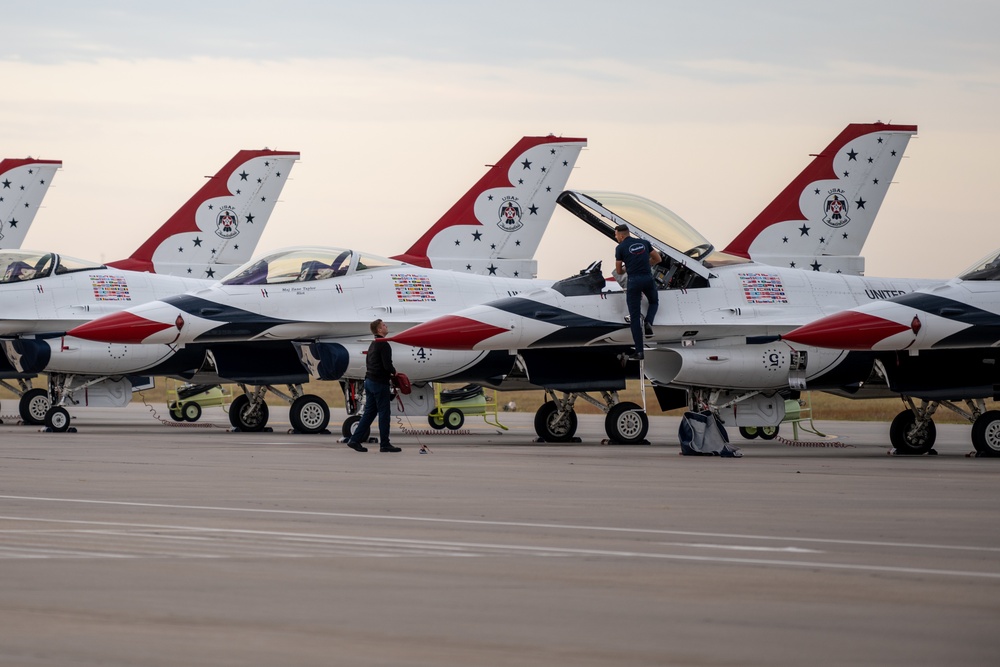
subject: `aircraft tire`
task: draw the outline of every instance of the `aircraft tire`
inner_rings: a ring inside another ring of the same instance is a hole
[[[196,422],[202,416],[202,409],[200,405],[194,402],[184,404],[181,413],[184,420],[190,422]]]
[[[1000,411],[990,410],[979,416],[973,423],[971,436],[973,444],[978,455],[984,457],[1000,457]]]
[[[344,438],[350,438],[353,434],[361,418],[360,415],[351,415],[343,422],[342,429],[342,434]]]
[[[258,432],[263,430],[267,423],[269,416],[269,411],[266,403],[261,403],[258,410],[252,415],[250,413],[251,407],[249,399],[244,393],[234,399],[230,405],[229,414],[229,418],[233,427],[245,432]]]
[[[605,420],[605,429],[608,436],[611,441],[618,444],[638,444],[644,442],[649,426],[648,416],[639,405],[631,402],[620,402],[612,407],[607,414]]]
[[[564,414],[562,419],[557,420],[556,415],[558,411],[558,407],[555,401],[548,401],[541,406],[536,413],[534,420],[534,426],[537,436],[547,442],[569,442],[575,434],[578,424],[576,412],[571,410]]]
[[[53,406],[47,411],[45,419],[45,426],[53,432],[65,432],[69,429],[70,423],[70,416],[67,410],[60,406]]]
[[[891,443],[895,449],[897,454],[910,455],[918,455],[925,454],[932,449],[936,438],[936,427],[933,421],[928,422],[922,431],[915,433],[910,432],[916,421],[916,417],[911,410],[903,410],[891,422],[889,433]]]
[[[751,440],[757,438],[760,433],[760,428],[753,426],[749,427],[745,427],[741,426],[738,430],[740,434],[744,439]]]
[[[22,395],[19,401],[19,410],[21,418],[24,424],[29,425],[44,425],[46,414],[51,406],[51,401],[46,390],[39,388],[33,388]]]
[[[293,428],[297,431],[310,434],[320,433],[324,431],[329,423],[330,415],[329,408],[325,401],[319,396],[307,394],[295,399],[291,405],[289,417]]]
[[[759,437],[763,440],[772,440],[776,438],[781,427],[777,426],[768,426],[758,427]]]
[[[457,430],[461,428],[464,423],[465,419],[464,413],[460,410],[456,408],[451,408],[446,410],[443,416],[445,425],[451,430]]]

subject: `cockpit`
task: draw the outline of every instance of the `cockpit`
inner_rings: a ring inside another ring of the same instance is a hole
[[[53,275],[59,275],[79,271],[105,269],[103,265],[58,254],[19,250],[2,250],[0,254],[0,284],[7,284],[34,280],[43,278]]]
[[[639,196],[625,193],[589,191],[564,191],[557,199],[559,204],[613,241],[615,227],[620,224],[628,225],[633,236],[648,240],[664,259],[654,270],[654,277],[662,288],[693,288],[707,285],[712,268],[730,264],[749,263],[746,259],[715,251],[714,246],[678,215],[660,204]]]
[[[401,266],[400,262],[382,257],[340,248],[292,248],[278,251],[247,263],[223,278],[221,282],[226,285],[268,285],[311,282],[350,275],[358,272],[372,270],[384,267],[392,267]]]
[[[961,280],[970,281],[996,281],[1000,280],[1000,249],[986,256],[964,271],[959,277]]]

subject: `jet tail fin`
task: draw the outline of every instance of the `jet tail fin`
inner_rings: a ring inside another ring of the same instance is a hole
[[[22,159],[3,159],[0,163],[0,248],[16,249],[20,247],[47,191],[56,170],[62,166],[62,160],[43,160],[30,158]]]
[[[557,196],[563,191],[580,151],[586,144],[586,138],[563,138],[550,135],[543,137],[524,137],[460,199],[406,252],[392,258],[427,268],[448,269],[480,274],[528,278],[536,276],[538,267],[534,255],[555,208]]]
[[[264,150],[241,150],[144,243],[129,258],[109,263],[116,268],[202,278],[219,278],[250,259],[295,161],[299,159],[299,152]]]
[[[864,259],[860,253],[909,140],[917,131],[916,125],[892,125],[878,122],[869,124],[851,124],[819,155],[725,248],[724,252],[772,265],[863,275]]]

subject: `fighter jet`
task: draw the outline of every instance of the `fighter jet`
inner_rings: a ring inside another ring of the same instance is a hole
[[[972,442],[980,456],[1000,456],[1000,411],[986,409],[986,399],[998,399],[1000,383],[1000,252],[995,251],[969,268],[953,280],[882,301],[866,304],[816,320],[782,335],[784,341],[824,348],[876,351],[877,369],[891,390],[902,396],[908,408],[897,415],[890,426],[890,440],[898,450],[924,452],[933,446],[936,434],[932,416],[941,405],[972,421]]]
[[[647,340],[643,372],[656,386],[663,410],[698,403],[729,410],[727,425],[752,426],[779,424],[785,402],[774,398],[779,391],[809,389],[855,390],[871,375],[873,355],[787,345],[778,336],[835,310],[911,291],[931,281],[862,277],[769,266],[714,251],[713,246],[670,211],[641,198],[625,194],[565,192],[559,202],[596,227],[601,226],[610,233],[616,224],[627,223],[635,236],[649,239],[665,260],[654,271],[660,290],[660,309]],[[551,364],[590,365],[593,371],[615,368],[607,361],[630,347],[631,336],[623,292],[593,276],[586,282],[568,282],[503,298],[431,320],[390,337],[396,343],[427,348],[459,350],[517,350],[526,367],[528,377],[557,375]],[[621,370],[604,378],[607,385],[624,376]],[[663,238],[684,239],[684,246],[668,245]]]
[[[314,378],[327,379],[364,375],[361,353],[366,347],[365,328],[372,317],[385,316],[393,331],[443,312],[455,312],[457,304],[481,302],[490,293],[474,283],[451,286],[445,278],[397,266],[365,284],[349,276],[317,285],[318,294],[291,301],[265,286],[259,293],[238,284],[220,286],[207,293],[178,297],[94,322],[69,333],[85,338],[122,343],[211,344],[217,358],[223,341],[291,339],[319,346],[301,357]],[[626,349],[627,329],[619,312],[609,321],[577,318],[581,330],[596,325],[605,333],[621,331],[620,340],[609,338],[610,346],[597,351],[573,349],[577,342],[567,336],[568,349],[538,349],[499,346],[488,355],[467,348],[449,355],[432,345],[401,345],[396,353],[397,365],[414,380],[474,380],[483,384],[507,387],[523,378],[529,385],[566,393],[566,399],[547,401],[534,422],[540,435],[549,441],[572,438],[576,425],[571,403],[580,396],[606,409],[608,436],[619,442],[642,441],[648,422],[637,423],[632,404],[621,404],[616,395],[636,368],[620,363],[619,354]],[[804,237],[812,223],[838,229],[841,241],[865,237],[914,126],[850,125],[752,224],[758,234],[794,227]],[[658,276],[664,286],[691,288],[706,285],[715,262],[750,263],[742,257],[715,254],[705,266],[697,262],[714,253],[710,244],[672,213],[648,200],[626,196],[617,200],[619,215],[607,211],[580,215],[584,220],[610,235],[606,224],[588,219],[603,216],[615,223],[639,218],[689,254],[672,249]],[[422,284],[433,285],[436,304],[403,304],[389,277],[407,272]],[[601,292],[606,283],[600,273],[588,272],[556,285],[555,294],[590,295]],[[820,214],[833,194],[849,193],[856,198],[826,223]],[[274,273],[269,265],[284,260],[274,255],[246,275],[284,275],[287,282],[300,273],[298,264]],[[306,263],[313,261],[329,276],[336,251],[314,260],[299,254],[303,275],[308,275]],[[789,356],[769,350],[773,379]],[[505,298],[538,286],[522,283],[500,290]],[[785,321],[764,330],[772,335],[793,327],[798,321]],[[842,289],[843,277],[828,275],[831,293]],[[747,255],[753,238],[744,234],[744,241],[733,247]],[[559,202],[574,212],[582,207],[564,195]],[[599,300],[623,301],[622,294],[598,294]],[[736,310],[736,314],[768,310],[760,305]],[[852,217],[858,228],[849,227],[854,204],[864,213]],[[557,317],[555,309],[546,308],[538,318]],[[794,284],[802,283],[801,271],[792,271]],[[790,257],[803,257],[806,251],[798,247]],[[602,400],[589,398],[587,392],[601,392]],[[236,277],[237,282],[271,279]],[[812,269],[818,273],[822,268],[814,258]],[[454,343],[456,332],[444,324]],[[817,230],[821,245],[830,242]],[[340,294],[353,294],[353,304]],[[774,403],[772,390],[765,403]],[[853,249],[842,249],[846,258]]]
[[[107,346],[67,335],[56,340],[16,341],[8,356],[20,354],[21,367],[59,377],[90,375],[164,374],[193,379],[241,383],[245,391],[232,404],[229,417],[240,430],[261,430],[269,419],[264,396],[268,391],[291,403],[290,420],[295,430],[308,433],[323,432],[329,420],[329,408],[320,397],[304,393],[302,386],[309,378],[340,379],[349,357],[362,378],[369,322],[376,317],[412,323],[442,312],[517,291],[531,282],[520,275],[534,273],[534,252],[586,139],[549,136],[524,137],[403,255],[412,263],[345,249],[303,248],[272,253],[241,267],[215,286],[192,293],[191,314],[185,301],[169,320],[179,336],[147,329],[149,341],[166,345],[120,345],[121,352],[108,359]],[[461,361],[444,363],[452,375],[474,366],[485,373],[481,360],[497,355],[440,353],[434,361],[462,355]],[[243,323],[193,339],[194,330],[218,324],[227,317]],[[266,331],[277,320],[272,317],[304,317],[308,323]],[[103,324],[95,322],[83,332],[102,332]],[[290,385],[287,393],[276,390],[277,383]],[[221,306],[230,296],[237,306]],[[123,337],[134,337],[132,330],[120,332]],[[419,363],[426,363],[432,355],[424,354]],[[222,345],[228,341],[247,341],[236,345]],[[426,267],[444,265],[455,270]],[[312,344],[288,343],[292,339]]]
[[[993,252],[951,281],[875,303],[870,303],[819,319],[783,335],[785,340],[814,346],[853,350],[923,350],[998,347],[1000,341],[1000,254]]]
[[[7,158],[0,161],[0,249],[15,249],[20,247],[31,224],[50,185],[56,170],[63,166],[60,160],[43,160],[30,158],[22,159]]]
[[[86,386],[86,399],[96,403],[110,395],[112,401],[129,400],[129,379],[104,379],[80,382],[65,376],[49,375],[50,390],[32,389],[26,381],[39,371],[30,347],[54,344],[66,354],[74,352],[73,342],[47,336],[132,305],[213,284],[216,271],[226,271],[231,261],[246,261],[252,253],[298,153],[266,150],[240,151],[137,250],[129,258],[105,265],[51,252],[9,250],[0,252],[0,334],[12,364],[0,364],[0,382],[20,397],[19,406],[23,422],[33,424],[56,420],[48,426],[64,431],[69,418],[57,411],[49,415],[49,395],[68,398]],[[105,349],[102,357],[118,357],[126,351]]]

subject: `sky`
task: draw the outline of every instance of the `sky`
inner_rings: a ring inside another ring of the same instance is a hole
[[[676,212],[721,249],[850,122],[887,122],[918,125],[864,249],[868,276],[952,277],[1000,244],[992,202],[1000,171],[1000,42],[995,35],[1000,3],[975,0],[811,3],[759,0],[755,3],[575,0],[306,2],[302,0],[162,3],[55,0],[7,7],[0,23],[0,78],[7,91],[0,112],[0,157],[36,157],[63,161],[23,246],[107,262],[126,257],[239,149],[269,148],[302,152],[258,246],[258,254],[294,244],[351,247],[386,256],[403,252],[523,135],[550,134],[589,139],[567,187],[631,192],[653,199]],[[560,210],[551,222],[538,253],[540,277],[558,279],[575,273],[599,258],[611,269],[613,243]]]

